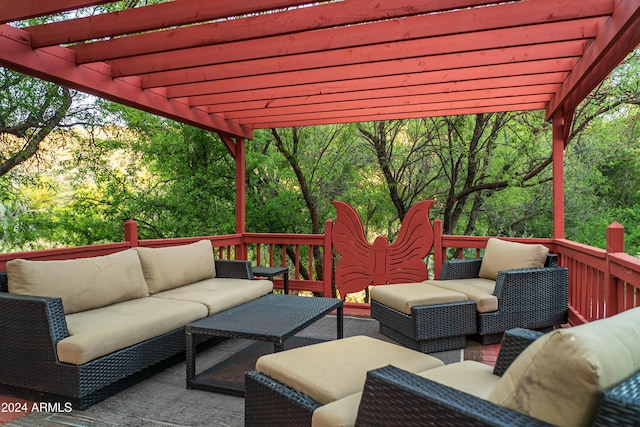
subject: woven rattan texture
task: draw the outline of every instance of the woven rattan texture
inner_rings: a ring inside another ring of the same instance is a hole
[[[394,367],[389,366],[368,373],[362,398],[360,404],[356,426],[413,426],[424,425],[460,427],[465,426],[547,426],[548,424],[473,396],[434,382]]]
[[[358,411],[356,426],[409,426],[428,425],[449,427],[468,426],[549,426],[542,421],[446,386],[392,366],[367,372],[367,379]],[[277,382],[255,371],[246,374],[245,421],[247,426],[310,426],[312,412],[320,405],[308,397]],[[593,425],[601,427],[640,426],[640,371],[620,384],[605,392],[601,405]],[[506,332],[495,369],[504,371],[523,349],[540,336],[540,332],[522,329],[515,329]]]
[[[412,308],[412,314],[408,315],[373,300],[371,304],[371,317],[379,321],[380,325],[380,331],[391,338],[410,348],[424,352],[433,352],[465,348],[466,334],[473,334],[476,330],[476,313],[475,302],[463,302],[417,306]]]
[[[321,405],[304,394],[276,382],[256,371],[248,371],[245,377],[245,426],[250,427],[289,426],[293,427],[310,426],[313,411]]]
[[[640,425],[640,371],[619,384],[606,391],[603,396],[602,402],[595,419],[594,425],[601,427],[631,427]]]
[[[543,334],[539,332],[520,328],[515,328],[505,332],[502,339],[502,344],[495,364],[493,374],[501,377],[511,364],[529,345]]]
[[[215,260],[215,271],[216,277],[246,279],[253,280],[252,266],[250,261],[238,260]]]
[[[342,300],[330,298],[313,298],[285,295],[269,294],[258,299],[227,310],[219,316],[215,315],[192,323],[187,327],[187,331],[197,334],[206,335],[220,335],[231,337],[246,338],[265,341],[275,341],[289,337],[333,310],[339,308],[342,304]]]
[[[380,323],[380,332],[400,344],[408,348],[425,353],[430,353],[453,350],[460,349],[464,349],[466,346],[466,336],[464,335],[440,338],[436,338],[418,341],[412,339]]]
[[[7,273],[5,272],[0,272],[0,292],[8,292],[8,280]]]

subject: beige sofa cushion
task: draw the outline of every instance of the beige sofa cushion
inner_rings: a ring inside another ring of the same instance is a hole
[[[467,296],[468,300],[475,302],[477,311],[481,313],[493,312],[498,309],[498,298],[493,295],[495,287],[495,281],[481,278],[472,278],[470,279],[438,280],[428,280],[424,282],[435,286],[453,291],[459,292]]]
[[[256,363],[256,369],[267,376],[307,395],[323,405],[363,390],[367,371],[391,364],[411,372],[417,372],[444,365],[442,361],[434,357],[391,343],[365,336],[356,336],[293,349],[260,357]]]
[[[640,308],[636,308],[606,319],[575,327],[553,331],[531,344],[510,366],[489,397],[491,401],[559,426],[586,426],[592,424],[602,390],[620,382],[640,369]]]
[[[58,357],[61,362],[79,365],[113,352],[158,336],[182,327],[191,322],[207,316],[207,308],[202,304],[177,301],[172,301],[148,297],[123,302],[93,310],[67,315],[66,320],[70,336],[60,341],[57,345],[57,351]]]
[[[114,303],[147,296],[148,292],[137,253],[132,249],[104,256],[66,260],[34,261],[20,259],[7,262],[8,288],[10,293],[25,295],[56,297],[61,298],[65,314],[69,314],[106,306]]]
[[[540,244],[527,244],[512,242],[494,238],[490,238],[487,243],[480,268],[479,277],[492,280],[496,280],[499,271],[504,270],[530,268],[543,267],[549,252],[548,248]]]
[[[214,314],[269,294],[273,289],[273,283],[268,280],[253,280],[222,278],[215,278],[200,281],[192,284],[169,290],[152,295],[152,297],[172,300],[198,302],[205,305],[208,310],[208,315]]]
[[[382,285],[374,286],[371,290],[371,299],[406,314],[411,315],[413,306],[440,304],[467,301],[467,296],[461,293],[439,287],[430,286],[423,282],[418,283],[413,283]]]
[[[210,241],[202,240],[191,244],[160,248],[150,248],[142,247],[136,248],[138,252],[150,294],[156,293],[206,279],[215,277],[215,267],[213,249]]]

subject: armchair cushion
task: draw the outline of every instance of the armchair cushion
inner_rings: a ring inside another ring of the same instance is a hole
[[[493,368],[489,365],[479,362],[470,360],[466,360],[458,363],[453,363],[418,373],[417,375],[484,399],[488,398],[500,378],[493,374]]]
[[[472,278],[470,279],[440,280],[428,280],[422,283],[430,284],[440,288],[446,289],[464,294],[471,301],[476,302],[476,310],[480,313],[495,312],[498,308],[498,298],[493,294],[496,283],[494,280],[479,278]]]
[[[565,426],[578,426],[591,425],[603,390],[620,382],[640,369],[640,315],[640,308],[627,311],[603,320],[571,328],[557,330],[543,336],[530,345],[510,366],[489,397],[490,401],[556,425]]]
[[[464,361],[459,363],[454,363],[420,372],[417,375],[486,400],[500,377],[493,375],[491,366],[475,361]],[[312,421],[312,427],[324,427],[351,426],[355,425],[362,392],[358,392],[320,407],[313,412]],[[407,402],[408,406],[413,403]]]
[[[7,263],[8,291],[15,294],[61,298],[65,315],[107,306],[119,302],[148,296],[148,291],[137,254],[132,248],[123,251],[103,256],[66,260],[33,261],[22,259],[11,260]]]
[[[506,270],[528,268],[543,267],[549,252],[548,248],[540,244],[525,244],[514,242],[505,241],[500,239],[490,238],[487,243],[480,268],[479,277],[492,280],[496,280],[499,270]]]
[[[156,248],[138,247],[137,250],[150,294],[153,294],[206,279],[215,277],[215,266],[213,250],[210,240],[202,240],[191,244],[170,247]]]

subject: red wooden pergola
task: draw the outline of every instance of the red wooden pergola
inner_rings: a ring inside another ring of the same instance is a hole
[[[294,0],[179,0],[96,15],[90,7],[109,0],[0,0],[0,65],[75,89],[218,133],[236,160],[237,232],[245,232],[245,140],[253,138],[253,129],[521,110],[545,109],[546,119],[553,120],[554,238],[564,237],[563,151],[575,107],[640,43],[640,0],[530,0],[508,1],[463,0],[352,0],[317,2]],[[57,14],[56,22],[30,26],[23,20]]]

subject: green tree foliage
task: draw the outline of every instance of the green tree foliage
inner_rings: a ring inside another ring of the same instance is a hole
[[[491,213],[487,211],[486,206],[491,197],[502,191],[538,187],[551,178],[547,170],[550,163],[550,145],[541,136],[539,129],[531,129],[524,126],[526,121],[534,122],[535,113],[500,113],[450,117],[430,118],[406,121],[366,123],[358,126],[365,147],[373,151],[381,182],[385,184],[396,211],[395,218],[402,219],[410,207],[418,201],[425,199],[434,199],[438,202],[433,211],[443,220],[444,233],[449,234],[475,234],[480,225],[486,232],[495,230],[501,224],[491,224]],[[482,214],[486,217],[478,223]]]
[[[358,169],[357,157],[350,139],[350,126],[331,126],[283,129],[259,132],[248,149],[248,167],[249,173],[248,184],[251,206],[247,215],[247,227],[254,231],[285,232],[319,234],[324,230],[324,220],[332,216],[332,200],[341,199],[347,188],[345,184],[355,182],[354,176]],[[313,247],[315,277],[322,278],[322,254],[319,248]],[[310,273],[301,265],[301,275],[308,278]],[[288,257],[293,258],[295,254],[291,252]],[[294,250],[288,246],[286,250]]]
[[[126,132],[110,134],[108,139],[95,139],[90,152],[86,145],[80,146],[74,158],[81,159],[79,179],[77,185],[86,187],[87,181],[99,186],[101,197],[79,199],[77,203],[91,203],[96,207],[105,206],[104,217],[119,224],[130,218],[137,220],[141,238],[163,238],[234,233],[234,173],[235,164],[217,135],[122,106],[106,103],[105,108],[110,113],[109,120],[127,123]],[[86,206],[79,206],[78,212],[85,212]]]
[[[14,168],[32,159],[36,158],[42,143],[54,130],[60,126],[66,117],[72,102],[72,94],[68,89],[40,81],[0,67],[0,176],[6,175]]]

